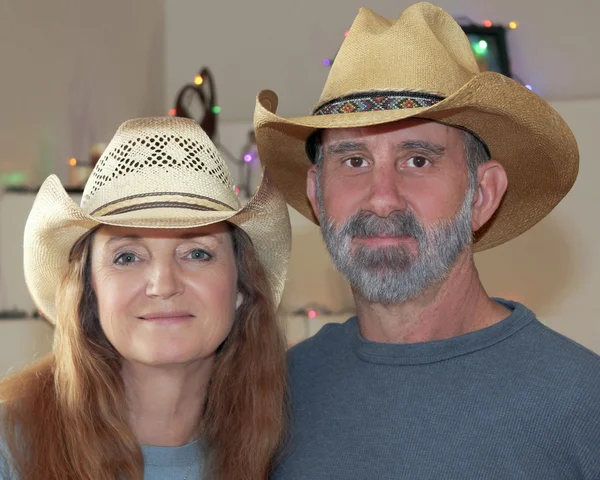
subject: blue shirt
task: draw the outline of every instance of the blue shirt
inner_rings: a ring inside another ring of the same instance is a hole
[[[187,480],[198,480],[202,478],[204,458],[198,441],[179,447],[170,447],[142,446],[141,448],[144,460],[144,480],[183,480],[187,473]],[[19,480],[10,467],[5,446],[0,441],[0,480]]]
[[[600,356],[546,327],[524,305],[498,300],[513,312],[506,319],[488,328],[445,340],[413,344],[386,344],[367,341],[360,334],[357,319],[352,317],[345,324],[328,324],[313,337],[294,347],[289,354],[293,416],[289,440],[281,464],[272,476],[274,480],[452,479],[600,480]]]

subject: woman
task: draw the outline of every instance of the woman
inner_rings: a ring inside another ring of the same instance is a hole
[[[72,202],[54,175],[48,178],[39,191],[25,229],[25,270],[28,289],[41,312],[55,327],[53,354],[0,384],[2,448],[4,474],[21,480],[210,479],[265,479],[283,436],[286,394],[284,341],[274,313],[282,292],[290,249],[290,228],[285,201],[266,176],[253,198],[241,208],[227,169],[214,145],[196,123],[182,118],[135,119],[122,125],[87,181],[80,208]]]

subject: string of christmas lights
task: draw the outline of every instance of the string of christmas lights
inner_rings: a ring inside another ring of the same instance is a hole
[[[176,98],[175,107],[169,110],[169,115],[174,116],[189,118],[197,121],[213,142],[217,134],[217,115],[221,112],[221,108],[217,104],[215,83],[212,74],[208,68],[204,67],[196,74],[192,83],[184,85],[179,91]],[[198,108],[203,112],[192,112]],[[203,116],[197,118],[198,113]]]
[[[496,24],[488,19],[484,20],[480,23],[473,22],[470,18],[464,16],[456,18],[471,41],[471,45],[478,61],[481,65],[485,65],[487,60],[494,54],[504,58],[493,58],[503,66],[500,72],[518,81],[530,90],[534,90],[532,86],[523,82],[515,75],[510,73],[506,48],[504,44],[504,33],[509,30],[515,30],[520,24],[516,21],[510,21],[508,25]],[[487,35],[498,38],[502,43],[501,48],[502,52],[493,52],[489,42],[483,38],[477,39],[477,36],[484,36]],[[335,55],[333,58],[324,58],[321,62],[324,67],[331,67],[335,59]],[[344,37],[348,36],[349,30],[344,31]]]
[[[221,107],[217,104],[216,95],[216,89],[214,79],[209,69],[204,67],[194,77],[192,82],[183,86],[179,91],[176,98],[175,107],[169,110],[169,115],[194,119],[208,135],[224,157],[233,164],[239,166],[238,181],[234,187],[236,194],[249,198],[251,194],[252,173],[251,168],[259,163],[258,155],[253,131],[249,132],[246,144],[240,157],[233,155],[218,139],[218,116],[221,112]]]

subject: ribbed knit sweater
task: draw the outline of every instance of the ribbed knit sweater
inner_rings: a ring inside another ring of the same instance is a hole
[[[532,312],[520,304],[498,300],[513,312],[508,318],[488,328],[446,340],[413,344],[387,344],[370,342],[361,337],[356,317],[344,323],[326,325],[317,335],[294,347],[289,354],[293,411],[289,441],[283,453],[283,461],[272,476],[274,480],[432,479],[457,480],[478,479],[600,480],[600,357],[540,323]]]

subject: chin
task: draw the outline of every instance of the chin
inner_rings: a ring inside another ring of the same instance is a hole
[[[142,364],[150,366],[165,366],[183,364],[187,364],[192,362],[201,360],[205,356],[197,349],[186,348],[180,345],[176,346],[164,346],[164,345],[154,349],[150,349],[140,352],[134,355],[130,359]]]
[[[162,354],[158,355],[150,355],[138,356],[137,358],[133,359],[136,363],[148,366],[157,367],[165,366],[186,364],[194,361],[197,358],[180,355],[173,355],[171,356],[167,355]]]

